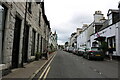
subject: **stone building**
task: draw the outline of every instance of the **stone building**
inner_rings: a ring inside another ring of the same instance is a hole
[[[0,57],[1,61],[0,63],[2,66],[3,74],[7,71],[11,70],[13,68],[17,68],[25,65],[23,64],[34,60],[35,60],[35,54],[38,53],[42,53],[44,49],[45,48],[47,47],[49,39],[50,28],[50,24],[45,14],[44,7],[44,2],[0,2],[0,17],[2,17],[0,20]]]

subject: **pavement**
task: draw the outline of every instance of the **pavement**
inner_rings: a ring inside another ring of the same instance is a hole
[[[9,78],[9,79],[12,78],[24,78],[28,79],[34,77],[35,73],[36,75],[38,71],[39,72],[40,69],[49,61],[56,52],[55,52],[53,54],[52,52],[49,56],[49,59],[48,60],[42,59],[37,60],[39,61],[34,61],[24,65],[24,68],[20,68],[12,69],[10,74],[9,72],[9,74],[2,77],[2,80],[5,80]]]

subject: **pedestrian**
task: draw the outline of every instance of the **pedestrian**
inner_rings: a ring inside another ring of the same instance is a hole
[[[113,51],[112,47],[109,47],[108,51],[109,53],[109,57],[111,61],[112,59]]]

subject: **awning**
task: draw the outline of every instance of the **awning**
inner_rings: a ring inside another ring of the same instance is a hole
[[[96,38],[93,40],[101,41],[105,41],[106,37],[102,36]]]
[[[98,44],[96,41],[91,44]]]

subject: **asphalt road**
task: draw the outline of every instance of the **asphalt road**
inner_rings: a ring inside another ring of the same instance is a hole
[[[76,55],[74,55],[74,54],[62,51],[58,50],[60,51],[57,51],[57,53],[55,57],[50,65],[50,69],[48,74],[47,77],[48,78],[118,78],[118,62],[114,60],[113,61],[103,60],[105,61],[100,61],[88,60]]]

